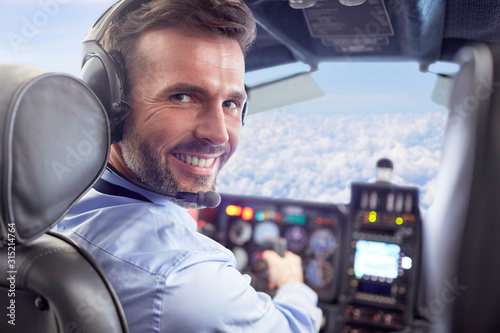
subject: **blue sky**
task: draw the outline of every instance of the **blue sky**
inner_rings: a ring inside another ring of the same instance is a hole
[[[439,163],[441,138],[446,118],[446,110],[430,101],[435,78],[433,74],[419,72],[417,63],[331,63],[320,65],[320,70],[312,75],[326,93],[322,98],[250,116],[243,131],[239,150],[220,177],[218,189],[223,192],[337,202],[348,202],[350,181],[372,181],[375,175],[374,164],[379,157],[390,157],[395,163],[394,182],[407,185],[415,185],[421,187],[421,201],[425,210],[431,204],[436,172]],[[81,42],[90,27],[105,9],[115,2],[114,0],[0,0],[0,63],[20,63],[42,67],[48,70],[79,75]]]
[[[106,0],[18,0],[14,1],[0,0],[0,62],[5,63],[13,62],[34,65],[53,71],[59,71],[78,75],[81,50],[81,42],[86,33],[103,11],[116,1]]]

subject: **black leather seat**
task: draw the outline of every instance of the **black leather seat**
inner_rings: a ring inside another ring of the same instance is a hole
[[[426,314],[433,323],[433,332],[500,332],[500,285],[499,281],[500,271],[500,93],[500,47],[496,45],[474,44],[460,50],[455,59],[461,68],[454,78],[449,105],[449,117],[445,133],[441,165],[434,201],[426,225],[426,244],[427,275],[430,291],[427,301]]]
[[[34,67],[11,65],[0,65],[0,177],[1,219],[0,227],[2,243],[0,250],[0,332],[128,332],[123,311],[113,290],[106,278],[92,258],[76,244],[49,231],[67,212],[72,206],[94,183],[104,170],[109,153],[109,125],[102,105],[86,85],[78,79],[68,75],[50,73]]]

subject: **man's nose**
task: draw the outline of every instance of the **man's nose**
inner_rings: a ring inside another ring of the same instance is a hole
[[[216,106],[212,105],[203,110],[200,114],[198,124],[195,129],[195,137],[200,140],[205,142],[211,145],[221,145],[225,143],[229,140],[229,136],[223,107],[220,105]]]

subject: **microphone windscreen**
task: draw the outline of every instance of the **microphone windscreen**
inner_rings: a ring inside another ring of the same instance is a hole
[[[204,206],[208,208],[213,208],[217,207],[220,203],[221,201],[221,197],[218,193],[214,191],[210,191],[204,192],[200,191],[199,193],[198,191],[198,199],[197,204],[201,206]]]

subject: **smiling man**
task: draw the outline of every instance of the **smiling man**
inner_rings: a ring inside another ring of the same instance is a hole
[[[244,85],[244,53],[255,37],[255,23],[249,9],[240,0],[154,0],[145,2],[137,9],[121,16],[108,29],[101,43],[125,68],[126,105],[130,105],[130,114],[124,119],[122,139],[112,144],[108,169],[92,190],[83,197],[58,226],[57,230],[73,239],[88,251],[102,267],[115,289],[124,309],[131,332],[314,332],[320,329],[321,311],[317,306],[317,295],[304,284],[300,257],[289,252],[282,258],[273,251],[263,253],[269,265],[270,284],[278,288],[274,298],[254,290],[250,285],[250,277],[238,273],[234,255],[227,249],[196,231],[196,223],[184,209],[195,207],[195,203],[178,202],[163,193],[210,191],[214,189],[218,172],[233,154],[238,144],[246,96]]]
[[[246,97],[243,79],[244,69],[244,59],[240,46],[236,41],[225,38],[217,38],[186,32],[176,28],[158,29],[144,34],[137,44],[137,51],[143,58],[143,63],[147,64],[134,78],[134,85],[138,87],[132,91],[130,101],[132,114],[125,120],[124,137],[121,142],[112,146],[110,163],[124,174],[167,192],[193,192],[214,190],[216,178],[219,171],[236,149],[242,122],[242,110]],[[188,203],[179,203],[185,206],[193,206]]]

